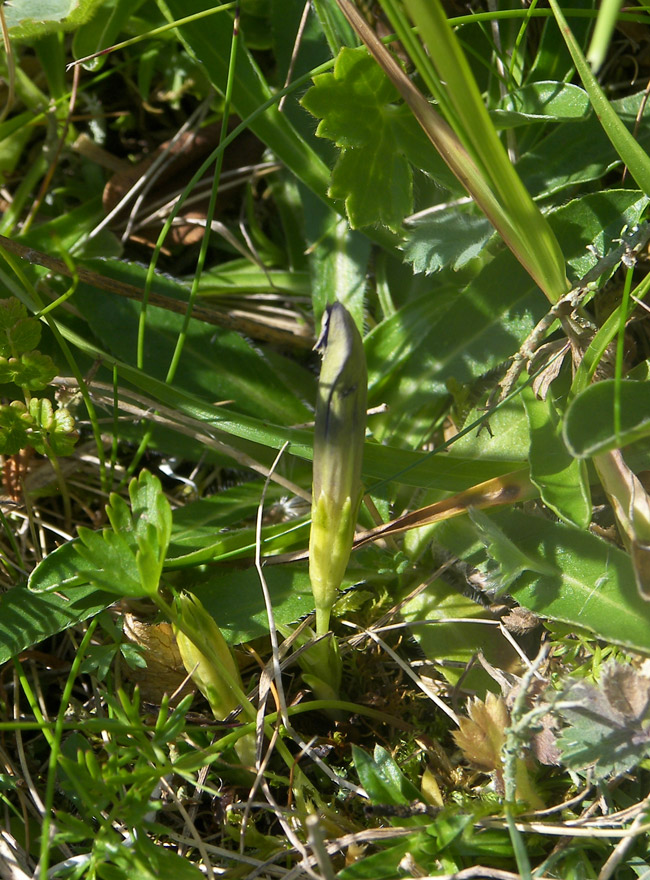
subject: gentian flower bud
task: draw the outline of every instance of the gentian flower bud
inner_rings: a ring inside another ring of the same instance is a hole
[[[328,631],[331,610],[346,569],[352,546],[357,514],[362,495],[361,472],[366,421],[367,369],[361,336],[349,312],[338,302],[327,308],[321,334],[316,346],[322,356],[314,434],[312,520],[309,551],[309,571],[315,602],[317,635]]]

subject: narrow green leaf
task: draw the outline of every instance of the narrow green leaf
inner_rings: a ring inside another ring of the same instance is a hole
[[[144,0],[116,0],[112,3],[102,3],[98,12],[78,29],[74,35],[72,46],[74,58],[78,59],[94,54],[113,45],[123,27],[128,21],[129,17],[134,16]],[[92,59],[84,63],[83,67],[88,70],[99,71],[105,63],[106,56]]]
[[[131,504],[131,512],[135,528],[136,541],[140,547],[151,543],[151,533],[153,530],[158,558],[162,562],[165,557],[172,527],[172,516],[171,507],[164,494],[159,480],[147,470],[142,470],[138,478],[132,480],[129,486],[129,493]]]
[[[468,62],[438,0],[405,0],[405,5],[428,51],[439,78],[445,85],[445,95],[453,107],[456,118],[449,121],[459,138],[467,146],[479,172],[474,180],[469,177],[464,184],[502,236],[517,258],[540,286],[549,300],[554,303],[567,289],[564,257],[554,233],[524,187],[501,142],[490,119]],[[482,203],[479,193],[487,186],[501,209],[493,213],[487,210],[488,202]]]
[[[622,5],[622,0],[603,0],[600,6],[593,34],[587,54],[587,58],[593,70],[597,73],[604,62],[614,31]]]
[[[375,747],[374,757],[370,756],[357,746],[353,745],[353,760],[362,785],[373,803],[397,805],[406,804],[421,797],[420,793],[403,775],[394,761],[386,750],[379,746]]]
[[[181,371],[175,382],[176,388],[205,395],[208,400],[230,400],[233,408],[260,417],[289,424],[307,422],[312,414],[274,366],[270,356],[256,348],[236,332],[221,329],[191,318],[187,331]],[[122,360],[135,364],[140,306],[135,303],[96,290],[82,283],[75,294],[75,301],[101,344]],[[150,305],[147,315],[144,355],[147,372],[161,379],[165,377],[183,321],[183,316]],[[145,267],[111,261],[93,262],[89,265],[101,266],[100,273],[143,288]],[[175,299],[187,300],[187,288],[174,279],[158,277],[153,289]]]
[[[237,644],[261,637],[268,637],[268,618],[261,590],[258,572],[252,568],[243,571],[219,572],[192,586],[191,590],[199,599],[205,608],[218,622],[225,639],[230,644]],[[295,622],[313,610],[314,604],[306,563],[278,566],[266,566],[265,577],[273,605],[276,624],[287,624]]]
[[[306,141],[301,138],[284,115],[273,105],[250,124],[251,129],[299,179],[314,191],[322,200],[329,201],[327,194],[330,177],[329,169]],[[225,93],[232,36],[232,19],[228,12],[215,21],[215,17],[183,25],[178,30],[181,38],[189,51],[205,65],[206,72],[212,83],[221,94]],[[235,76],[237,85],[233,95],[233,108],[242,119],[257,111],[273,94],[261,70],[245,47],[240,46],[237,54]],[[159,4],[169,10],[170,18],[181,19],[213,6],[212,0],[159,0]]]
[[[290,446],[289,453],[307,460],[312,460],[313,436],[311,432],[279,426],[269,422],[232,412],[226,408],[214,406],[197,396],[177,389],[115,358],[63,324],[57,324],[62,335],[82,351],[102,360],[105,365],[117,367],[119,375],[150,395],[153,400],[174,408],[185,415],[197,419],[197,431],[201,426],[220,431],[272,449],[279,449],[289,440]],[[401,483],[422,488],[434,486],[451,491],[458,491],[495,476],[517,469],[520,462],[502,462],[486,464],[480,461],[457,459],[451,465],[447,459],[418,452],[365,442],[363,473],[368,486],[374,481],[396,478]]]

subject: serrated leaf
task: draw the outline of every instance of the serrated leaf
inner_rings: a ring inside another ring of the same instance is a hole
[[[530,444],[529,459],[531,480],[537,487],[545,504],[564,521],[585,529],[590,522],[592,510],[589,484],[585,463],[577,460],[569,453],[561,437],[562,423],[550,394],[543,400],[538,399],[530,387],[526,387],[522,394],[530,431]]]
[[[75,551],[93,568],[87,572],[88,580],[97,587],[117,595],[134,598],[147,596],[148,592],[141,583],[134,551],[127,540],[121,535],[107,529],[99,533],[83,527],[78,527],[80,543],[74,545]]]
[[[154,597],[158,590],[162,568],[162,563],[159,559],[155,548],[150,545],[142,544],[136,554],[136,563],[141,585],[147,594]],[[149,532],[154,532],[153,527]]]
[[[318,136],[331,140],[341,148],[371,146],[377,136],[378,130],[385,125],[385,106],[397,100],[399,94],[364,48],[343,48],[337,57],[333,72],[314,77],[314,83],[301,100],[301,105],[313,115],[321,119],[317,129]]]
[[[399,232],[403,218],[412,210],[412,172],[405,158],[397,152],[395,142],[390,130],[384,129],[377,132],[372,151],[368,148],[350,148],[342,151],[332,172],[332,179],[328,194],[333,198],[344,199],[350,224],[354,229],[380,224]]]
[[[148,471],[143,470],[138,478],[134,478],[129,486],[132,508],[116,493],[111,494],[106,510],[112,528],[99,533],[80,527],[79,532],[80,543],[73,546],[86,562],[94,562],[98,570],[88,573],[88,580],[104,589],[126,596],[152,596],[157,592],[171,533],[171,509],[163,493],[159,480]]]
[[[313,86],[300,102],[308,111],[321,119],[316,134],[331,140],[343,149],[333,170],[329,196],[344,200],[352,228],[381,224],[395,231],[399,230],[403,219],[412,209],[412,171],[399,147],[392,121],[397,92],[364,48],[354,49],[343,48],[338,56],[333,73],[315,77]]]
[[[408,261],[413,265],[414,272],[434,273],[447,267],[457,270],[479,254],[495,230],[486,218],[468,213],[462,210],[447,209],[443,212],[418,223],[407,230],[405,243],[402,248]]]
[[[116,493],[110,493],[109,497],[109,501],[106,507],[106,513],[112,528],[116,532],[126,536],[131,536],[134,531],[133,522],[130,509],[123,497]]]
[[[172,516],[170,504],[165,497],[159,480],[147,470],[143,470],[137,479],[132,480],[129,486],[129,492],[136,539],[139,547],[151,546],[155,543],[160,562],[164,561],[171,534],[172,522]]]

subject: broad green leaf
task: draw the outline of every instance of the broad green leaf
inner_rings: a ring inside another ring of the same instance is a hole
[[[348,217],[353,229],[381,223],[395,231],[399,231],[403,217],[412,211],[412,173],[408,163],[399,149],[391,123],[392,105],[398,97],[397,91],[364,48],[352,49],[343,48],[338,55],[333,73],[325,73],[314,78],[314,84],[300,102],[311,113],[320,119],[317,135],[331,140],[342,149],[332,173],[329,196],[345,200]]]
[[[486,588],[497,596],[510,589],[524,573],[528,571],[545,576],[555,576],[560,570],[550,561],[537,554],[527,551],[517,542],[508,537],[490,517],[481,510],[470,508],[468,513],[480,539],[486,548],[488,556],[487,564],[481,567],[486,583]]]
[[[529,456],[531,480],[537,487],[545,504],[564,521],[585,529],[590,522],[592,513],[591,498],[586,465],[570,454],[562,438],[562,420],[549,393],[544,401],[539,399],[528,385],[522,392],[522,396],[530,429],[530,447]]]
[[[17,324],[21,321],[27,318],[27,310],[23,303],[15,297],[12,296],[5,299],[0,300],[0,333],[3,338],[3,346],[0,350],[3,354],[12,354],[11,348],[5,352],[4,347],[5,343],[4,338],[12,329]]]
[[[16,357],[37,347],[41,337],[41,324],[34,318],[28,316],[26,307],[15,297],[10,297],[0,300],[0,354],[4,357]]]
[[[13,0],[5,13],[8,27],[10,28],[27,20],[40,21],[59,21],[69,16],[79,5],[79,0],[26,0]]]
[[[490,111],[490,115],[497,128],[509,128],[527,125],[534,122],[565,121],[576,121],[585,120],[590,112],[589,98],[583,88],[567,83],[559,82],[539,81],[508,92],[501,100],[496,108]]]
[[[449,285],[434,286],[429,295],[409,304],[374,328],[366,339],[370,406],[386,403],[390,408],[389,415],[371,421],[371,427],[381,426],[380,440],[390,439],[398,424],[402,442],[415,444],[428,439],[417,433],[439,413],[438,408],[448,393],[449,384],[471,387],[476,379],[504,362],[516,352],[546,310],[546,304],[531,279],[510,253],[504,250],[493,259],[458,293]],[[577,278],[593,267],[603,253],[615,248],[625,225],[635,225],[647,204],[647,198],[635,190],[620,190],[604,193],[594,193],[571,202],[549,215],[549,221]]]
[[[311,280],[311,293],[315,326],[319,326],[326,305],[336,301],[342,303],[352,315],[358,327],[363,329],[364,311],[364,295],[367,283],[368,264],[371,254],[371,242],[359,232],[350,229],[349,224],[306,190],[302,198],[305,217],[305,229],[309,252],[309,265]]]
[[[86,589],[91,583],[91,577],[96,568],[90,554],[86,557],[79,554],[76,549],[79,544],[79,539],[74,539],[63,544],[43,559],[32,571],[27,582],[29,590],[39,594],[81,588]],[[101,538],[101,534],[89,530],[91,535],[97,535]],[[111,595],[110,602],[116,601],[114,595]]]
[[[537,614],[587,630],[607,641],[644,652],[650,651],[650,605],[638,595],[630,557],[623,551],[585,530],[525,514],[519,511],[502,511],[492,516],[500,529],[528,556],[534,556],[557,569],[557,574],[553,575],[525,572],[510,588],[510,592],[517,602]]]
[[[15,356],[25,353],[29,353],[38,346],[41,336],[41,325],[35,318],[29,317],[25,317],[14,324],[7,333],[11,350],[11,354]]]
[[[24,584],[15,587],[0,595],[0,663],[5,663],[14,656],[65,629],[89,618],[114,602],[115,597],[89,586],[73,589],[64,596],[53,592],[43,595],[33,594]]]
[[[258,573],[254,568],[244,570],[223,572],[212,574],[206,579],[189,587],[190,591],[197,596],[207,611],[215,618],[228,644],[237,644],[268,635],[268,619]],[[306,563],[299,563],[290,565],[266,566],[264,572],[273,607],[274,619],[277,624],[286,624],[295,622],[313,610],[314,604]]]
[[[90,18],[103,0],[12,0],[11,4],[6,6],[4,12],[11,39],[36,39],[49,33],[62,30],[71,30]]]
[[[547,137],[536,143],[532,149],[521,157],[516,167],[528,190],[535,196],[543,195],[547,196],[566,188],[590,181],[597,180],[622,163],[594,113],[586,121],[579,123],[566,122],[553,130]],[[650,148],[650,119],[643,113],[637,127],[635,120],[644,99],[644,92],[610,102],[614,111],[628,127],[634,127],[638,143],[645,149]]]
[[[563,434],[566,445],[572,454],[579,458],[586,458],[618,448],[650,435],[650,382],[625,380],[618,385],[613,379],[598,382],[589,386],[574,399],[568,409],[564,423]],[[615,409],[617,397],[620,405],[620,432],[617,436],[615,428]]]
[[[521,400],[516,396],[498,408],[476,428],[453,442],[449,448],[449,457],[472,458],[484,460],[502,460],[526,462],[528,457],[530,438],[526,417]],[[485,415],[485,411],[480,404],[469,411],[462,424],[467,427]],[[463,399],[459,398],[465,386],[450,387],[454,394],[456,410],[463,412]]]

